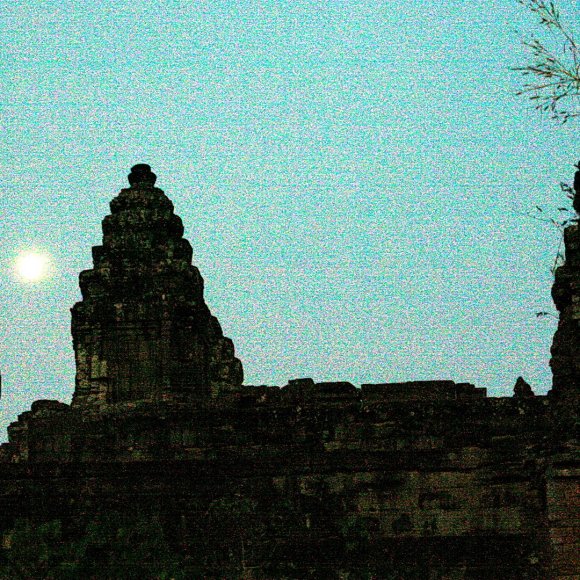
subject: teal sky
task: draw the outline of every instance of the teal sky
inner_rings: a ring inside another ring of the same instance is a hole
[[[532,17],[513,0],[288,2],[119,0],[109,2],[11,0],[0,8],[3,41],[0,47],[0,185],[0,370],[2,374],[1,430],[38,397],[69,401],[74,387],[74,365],[70,334],[70,307],[79,299],[78,272],[91,266],[91,246],[101,243],[100,221],[108,212],[108,203],[125,185],[130,165],[149,162],[183,220],[206,286],[206,300],[243,361],[247,384],[281,385],[298,376],[360,383],[428,379],[469,381],[497,396],[510,395],[517,376],[522,374],[539,394],[550,389],[549,350],[556,319],[536,319],[536,311],[552,311],[550,267],[558,244],[558,231],[521,215],[539,205],[554,213],[564,200],[557,184],[572,178],[579,155],[574,133],[578,125],[558,125],[534,111],[525,99],[514,95],[521,79],[509,68],[527,62],[519,37],[536,29]],[[20,249],[41,248],[53,255],[55,270],[49,281],[28,286],[13,276],[14,260]],[[578,2],[559,2],[568,21],[574,24],[579,14]]]

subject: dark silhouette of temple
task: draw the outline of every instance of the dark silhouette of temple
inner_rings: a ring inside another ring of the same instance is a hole
[[[183,223],[173,212],[173,205],[161,190],[154,187],[156,179],[149,166],[141,164],[134,167],[128,177],[131,187],[123,190],[111,203],[111,214],[103,220],[103,245],[93,248],[94,269],[80,273],[80,284],[83,300],[72,308],[72,331],[77,369],[73,408],[108,405],[116,402],[167,399],[189,401],[210,397],[212,389],[239,387],[243,380],[242,364],[235,358],[232,341],[224,337],[217,319],[211,315],[203,299],[203,281],[197,268],[191,264],[192,250],[188,241],[183,238]]]
[[[437,381],[363,385],[295,379],[283,387],[243,386],[243,371],[233,346],[204,302],[203,280],[191,260],[192,252],[171,202],[158,187],[148,165],[136,165],[129,176],[130,186],[111,201],[111,213],[103,221],[103,244],[93,248],[94,268],[79,275],[83,300],[72,308],[72,332],[77,372],[72,404],[38,400],[8,428],[9,442],[0,446],[0,577],[33,577],[36,569],[48,577],[301,578],[544,579],[580,578],[578,523],[580,467],[576,431],[580,382],[580,230],[575,222],[565,230],[566,262],[557,271],[552,295],[561,317],[552,348],[553,390],[546,396],[535,396],[529,385],[519,377],[512,397],[491,398],[471,384]]]

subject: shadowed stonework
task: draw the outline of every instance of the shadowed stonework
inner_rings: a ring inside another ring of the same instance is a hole
[[[111,214],[103,220],[103,245],[93,248],[94,267],[79,276],[83,299],[72,310],[72,330],[77,368],[76,386],[71,406],[55,401],[37,401],[9,427],[9,443],[0,446],[0,531],[3,537],[0,577],[338,578],[343,579],[579,578],[578,503],[579,461],[576,434],[580,372],[578,304],[580,300],[577,224],[566,230],[567,263],[557,271],[553,293],[561,318],[552,349],[553,389],[548,396],[537,396],[520,376],[512,397],[492,398],[471,384],[437,381],[361,385],[296,379],[281,388],[242,385],[242,368],[231,344],[203,301],[203,280],[191,261],[191,249],[169,199],[155,186],[155,176],[146,164],[133,167],[129,184],[111,203]]]
[[[203,297],[203,281],[197,268],[191,265],[192,251],[189,242],[183,238],[183,223],[173,212],[173,205],[160,189],[154,188],[155,178],[148,165],[136,165],[128,177],[131,187],[123,190],[111,203],[111,214],[103,220],[103,245],[93,248],[94,269],[80,273],[80,283],[83,299],[72,308],[72,331],[76,360],[77,372],[73,406],[100,405],[122,401],[166,399],[171,398],[185,400],[207,397],[213,388],[239,386],[243,380],[242,365],[235,357],[232,341],[224,337],[217,319],[210,314]]]
[[[566,256],[565,263],[556,269],[552,294],[553,300],[560,314],[558,328],[553,340],[551,366],[553,374],[553,388],[551,395],[567,402],[576,418],[578,414],[578,403],[580,396],[580,334],[579,330],[580,320],[580,232],[578,223],[574,223],[565,229],[564,237]],[[577,189],[574,204],[576,212],[580,206],[580,170],[575,175],[574,185]]]

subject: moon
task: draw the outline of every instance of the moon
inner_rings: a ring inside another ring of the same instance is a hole
[[[31,283],[39,282],[44,279],[47,278],[50,272],[51,260],[48,254],[35,251],[24,251],[16,259],[16,271],[21,280]]]

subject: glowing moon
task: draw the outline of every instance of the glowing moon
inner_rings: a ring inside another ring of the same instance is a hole
[[[27,282],[37,282],[47,277],[50,269],[50,258],[48,255],[37,252],[29,251],[19,255],[16,260],[16,270],[21,279]]]

